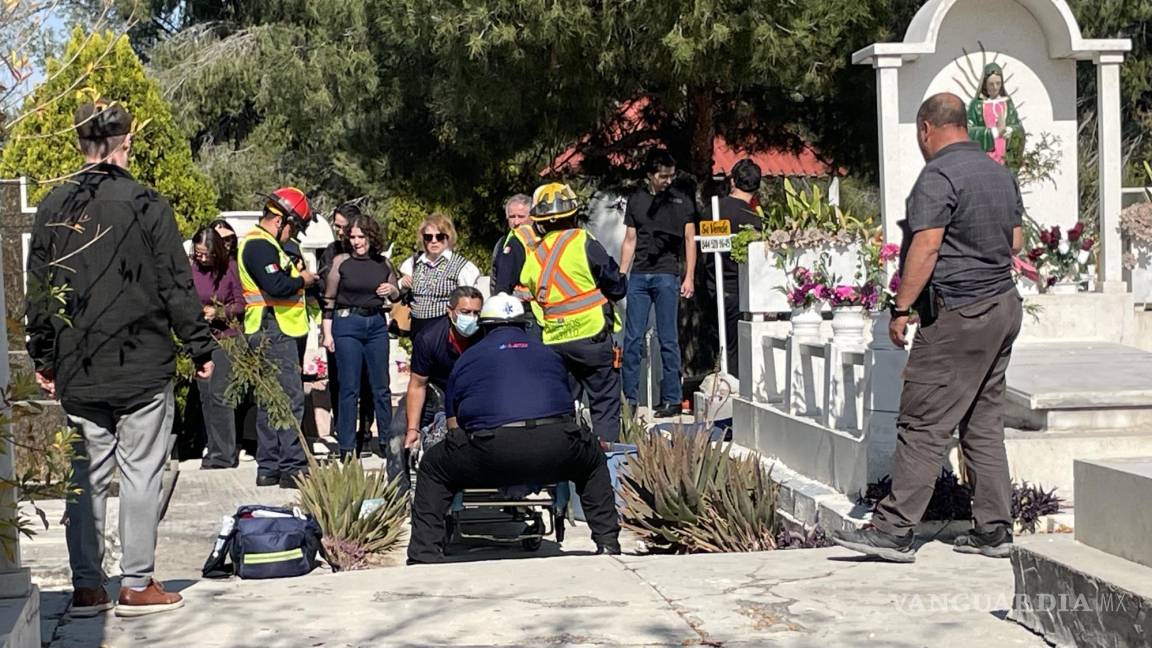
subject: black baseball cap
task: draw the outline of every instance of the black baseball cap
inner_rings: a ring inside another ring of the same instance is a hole
[[[101,100],[81,104],[74,113],[74,123],[79,139],[100,140],[130,134],[132,127],[133,119],[128,110],[118,103]]]

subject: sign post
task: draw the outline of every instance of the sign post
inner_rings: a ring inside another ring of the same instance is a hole
[[[728,373],[727,349],[728,345],[724,301],[724,282],[722,262],[722,253],[731,251],[732,245],[731,222],[719,220],[719,197],[713,195],[712,202],[712,220],[700,222],[700,233],[697,237],[701,253],[714,252],[714,265],[716,289],[717,315],[720,349],[720,367],[724,375]]]

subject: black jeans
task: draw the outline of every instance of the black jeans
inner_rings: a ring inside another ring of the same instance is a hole
[[[503,428],[466,434],[461,429],[452,430],[444,441],[430,448],[423,457],[417,478],[412,514],[412,534],[408,551],[409,560],[416,562],[436,562],[442,559],[444,549],[445,519],[455,492],[468,488],[487,488],[528,484],[548,484],[569,480],[575,483],[594,541],[612,543],[617,541],[620,528],[605,455],[594,436],[574,423],[557,423],[534,428]]]
[[[258,331],[249,337],[249,344],[254,349],[265,343],[264,352],[267,358],[277,370],[277,379],[281,388],[288,397],[297,426],[302,424],[305,401],[297,339],[284,334],[272,314],[267,312]],[[269,419],[267,409],[264,405],[258,405],[257,422],[257,474],[264,476],[286,475],[307,470],[307,462],[298,432],[291,426],[281,428],[273,427]]]
[[[210,468],[230,468],[238,465],[238,457],[236,441],[236,417],[234,408],[227,403],[225,393],[231,379],[231,360],[224,348],[217,348],[212,354],[214,369],[212,376],[208,379],[197,379],[199,389],[202,415],[206,434],[206,453],[202,461],[202,466]]]
[[[586,396],[591,417],[593,431],[602,441],[615,442],[619,439],[621,424],[621,372],[613,366],[614,354],[612,336],[605,332],[594,337],[552,345],[552,349],[562,358],[571,377],[574,397],[579,400]]]

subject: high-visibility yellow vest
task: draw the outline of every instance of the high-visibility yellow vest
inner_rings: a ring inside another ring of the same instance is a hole
[[[515,231],[515,236],[525,248],[525,260],[521,270],[517,295],[523,299],[530,299],[533,311],[542,329],[544,344],[556,344],[589,338],[601,333],[609,324],[606,320],[607,300],[597,286],[585,253],[585,244],[590,234],[580,228],[549,232],[542,238],[538,238],[530,226],[522,226]],[[620,322],[617,315],[612,323],[614,330],[619,330]]]
[[[280,267],[289,271],[293,277],[300,276],[295,265],[276,239],[264,229],[258,226],[252,228],[240,242],[238,247],[239,271],[245,302],[244,333],[250,335],[258,331],[266,307],[271,307],[281,331],[286,335],[292,337],[305,337],[308,332],[308,317],[304,287],[291,297],[273,297],[264,293],[253,279],[252,272],[264,272],[265,268],[258,268],[250,271],[244,262],[244,253],[246,245],[256,239],[267,241],[278,251]]]

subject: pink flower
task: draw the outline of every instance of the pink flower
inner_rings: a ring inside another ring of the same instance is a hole
[[[882,262],[886,262],[896,258],[900,252],[900,246],[894,243],[890,243],[885,245],[881,248],[879,257]]]
[[[845,302],[854,301],[857,297],[856,287],[849,285],[837,285],[832,290],[832,295],[835,300]]]

